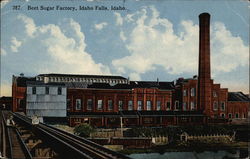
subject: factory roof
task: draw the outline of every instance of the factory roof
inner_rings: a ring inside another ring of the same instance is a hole
[[[56,74],[53,73],[49,74],[40,74],[37,76],[43,76],[58,77],[69,77],[84,78],[104,78],[119,79],[126,79],[126,78],[121,76],[105,75],[91,75],[75,74]]]
[[[228,101],[250,101],[249,97],[241,92],[228,92]]]

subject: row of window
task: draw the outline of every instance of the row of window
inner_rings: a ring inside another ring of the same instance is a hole
[[[50,87],[44,87],[45,91],[45,94],[50,94]],[[58,95],[62,95],[62,88],[60,87],[57,88],[57,93]],[[36,94],[37,92],[37,91],[36,87],[32,87],[32,94]]]
[[[126,80],[121,80],[105,79],[96,79],[80,78],[64,77],[49,77],[49,81],[54,82],[89,82],[94,83],[92,82],[108,83],[126,83]],[[37,81],[38,80],[42,81],[44,79],[41,77],[37,77]]]
[[[190,91],[190,96],[196,96],[196,89],[195,88],[191,88]],[[187,90],[183,90],[183,96],[188,96],[188,91]]]
[[[195,101],[191,101],[190,104],[190,110],[196,110],[196,102]],[[182,109],[184,110],[188,110],[188,103],[184,102],[183,103],[183,108]],[[182,108],[178,108],[180,109]],[[176,109],[177,109],[177,108],[176,107]]]
[[[75,108],[77,110],[81,110],[82,108],[82,103],[81,99],[76,99],[76,103]],[[87,102],[87,110],[92,110],[93,108],[93,101],[92,99],[88,99]],[[102,110],[103,108],[103,100],[97,100],[97,108],[98,110]],[[119,100],[118,103],[118,108],[120,111],[124,109],[124,101]],[[148,101],[150,100],[146,101],[146,110],[152,110],[152,101]],[[139,100],[137,102],[138,108],[137,106],[137,110],[143,110],[143,101]],[[113,110],[114,106],[113,104],[113,100],[108,100],[108,110]],[[134,101],[130,100],[128,102],[128,110],[133,110],[133,102]],[[159,110],[161,110],[162,105],[161,101],[157,101],[157,105],[156,109]],[[67,99],[67,109],[70,109],[71,102],[70,99]],[[166,104],[166,109],[169,110],[171,109],[171,104],[172,103],[168,102]]]
[[[196,89],[195,88],[191,88],[190,91],[190,96],[196,96]],[[183,96],[188,96],[188,92],[185,88],[185,90],[183,90]],[[216,91],[213,91],[213,97],[217,97],[217,95]]]
[[[181,109],[179,102],[180,101],[175,101],[175,110],[188,110],[188,106],[186,102],[183,103],[183,107]],[[76,103],[75,108],[77,110],[81,110],[82,108],[82,104],[81,99],[76,99]],[[92,99],[88,99],[87,102],[87,110],[92,110],[93,106],[93,101]],[[103,100],[97,100],[97,108],[98,110],[102,110],[103,108]],[[137,102],[137,110],[143,110],[143,101],[139,100]],[[147,102],[146,100],[146,110],[152,110],[152,101],[148,100]],[[120,111],[124,109],[124,102],[120,100],[118,102],[118,108]],[[196,110],[196,103],[195,101],[191,101],[190,104],[190,110]],[[108,110],[113,110],[113,100],[108,100]],[[156,106],[156,110],[161,110],[162,106],[162,102],[161,101],[157,101]],[[133,102],[134,101],[130,100],[128,102],[128,110],[133,110]],[[171,110],[171,104],[172,103],[168,102],[166,104],[166,110]],[[70,99],[67,99],[67,108],[70,109],[71,102]]]
[[[238,119],[239,117],[240,119],[240,114],[239,113],[235,113],[234,116],[234,118]],[[232,119],[233,117],[232,113],[229,113],[228,116],[228,118]],[[221,113],[221,117],[224,118],[226,117],[225,113]],[[244,113],[243,113],[241,118],[246,118],[246,114]]]
[[[220,109],[221,111],[225,111],[225,102],[223,101],[221,102],[220,103]],[[213,105],[213,109],[214,111],[218,110],[218,102],[216,101],[214,101]]]

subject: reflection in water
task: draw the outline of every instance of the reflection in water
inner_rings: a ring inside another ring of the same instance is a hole
[[[240,157],[240,154],[238,150],[236,153],[232,153],[225,151],[219,151],[215,152],[211,151],[206,151],[202,152],[167,152],[163,154],[155,153],[150,153],[136,154],[132,154],[128,156],[134,159],[235,159]]]

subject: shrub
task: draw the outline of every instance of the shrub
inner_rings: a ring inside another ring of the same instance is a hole
[[[74,134],[78,135],[82,137],[89,137],[91,133],[95,132],[95,129],[91,126],[88,124],[85,123],[77,125],[74,129]]]

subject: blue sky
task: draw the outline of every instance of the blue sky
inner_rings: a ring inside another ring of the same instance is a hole
[[[190,78],[198,73],[198,37],[199,33],[198,22],[198,15],[203,12],[211,13],[211,61],[212,77],[216,83],[221,83],[222,87],[227,88],[231,91],[238,91],[249,92],[249,16],[249,2],[245,1],[207,0],[200,1],[190,0],[185,1],[163,0],[154,1],[150,0],[120,0],[97,1],[93,0],[69,0],[43,1],[33,0],[15,1],[1,1],[1,95],[11,95],[11,76],[23,73],[27,76],[33,76],[43,73],[66,73],[89,74],[109,74],[126,76],[133,80],[148,80],[173,81],[180,77]],[[79,10],[79,6],[91,7],[104,6],[110,10],[104,11],[97,10],[87,11]],[[28,10],[28,6],[37,7],[55,7],[53,11],[40,10]],[[75,7],[77,11],[57,10],[55,6],[68,7]],[[115,11],[110,9],[111,6],[124,6],[126,10]],[[20,5],[20,10],[12,10],[15,5]]]

